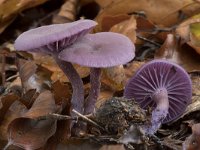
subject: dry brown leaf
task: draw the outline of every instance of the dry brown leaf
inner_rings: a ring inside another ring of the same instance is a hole
[[[0,17],[1,15],[0,20],[0,33],[2,33],[5,29],[15,18],[17,14],[18,13],[28,8],[34,7],[38,5],[42,4],[48,0],[7,0],[5,1],[0,1]]]
[[[58,14],[53,17],[53,23],[65,23],[75,21],[77,13],[78,6],[78,2],[80,1],[76,0],[66,0],[66,2],[62,5],[60,10]]]
[[[11,94],[13,93],[3,96],[0,97],[0,100],[3,106],[0,110],[0,123],[2,121],[5,116],[5,115],[9,108],[13,103],[14,102],[20,99],[20,97],[15,94]]]
[[[104,16],[104,18],[102,20],[102,31],[109,31],[112,26],[114,26],[114,25],[119,23],[130,18],[130,16],[126,14],[120,14],[116,15],[108,15]]]
[[[25,117],[34,119],[41,116],[44,116],[50,113],[57,112],[58,108],[56,107],[54,98],[51,92],[49,91],[45,91],[41,93],[35,101],[32,106],[27,113],[22,116]]]
[[[52,92],[54,95],[56,105],[57,104],[62,105],[63,109],[62,114],[65,115],[70,115],[70,110],[71,102],[70,104],[71,96],[71,92],[68,84],[64,84],[59,81],[56,81],[52,86]],[[69,138],[71,133],[70,129],[71,121],[69,120],[61,120],[57,122],[57,130],[55,134],[50,138],[45,146],[45,150],[52,149],[56,148],[57,144],[61,142],[61,141]]]
[[[37,65],[33,62],[31,61],[27,61],[20,59],[19,60],[19,73],[22,83],[23,87],[25,90],[26,91],[31,90],[29,89],[34,89],[33,83],[34,85],[34,80],[33,78],[35,77],[33,77],[37,69]],[[31,84],[29,83],[32,79],[32,83]],[[40,88],[41,87],[37,87],[36,89]]]
[[[111,27],[110,32],[115,32],[120,33],[126,35],[134,44],[136,41],[136,20],[134,16],[131,16],[130,19],[126,20],[114,25],[114,26]]]
[[[184,68],[189,72],[198,71],[200,70],[200,55],[199,55],[190,47],[185,44],[182,47],[176,38],[171,34],[169,34],[166,39],[166,40],[159,50],[156,52],[155,57],[156,58],[162,59],[166,59],[170,61],[174,62],[180,65]]]
[[[21,98],[20,99],[20,100],[28,109],[31,108],[31,107],[35,100],[39,95],[39,93],[35,90],[37,89],[32,89],[23,94]]]
[[[170,26],[175,24],[179,22],[179,15],[181,10],[192,5],[196,5],[197,2],[195,2],[191,0],[185,0],[181,1],[177,0],[162,0],[164,1],[154,0],[150,1],[146,0],[139,0],[141,1],[133,0],[119,0],[121,1],[112,4],[102,10],[99,14],[96,19],[99,24],[97,28],[98,31],[102,31],[102,25],[101,27],[102,20],[106,15],[110,15],[125,14],[129,14],[135,12],[144,12],[148,19],[157,25]],[[190,14],[187,15],[189,15],[188,17],[193,15],[194,12]],[[197,9],[198,12],[200,7],[200,5]]]
[[[127,65],[125,68],[126,81],[127,83],[127,80],[131,78],[140,67],[145,64],[145,62],[135,61],[132,62],[128,64]]]
[[[23,115],[26,111],[27,113],[27,108],[22,103],[18,101],[15,101],[9,108],[5,115],[4,119],[0,125],[0,139],[3,140],[7,140],[7,130],[8,126],[13,120],[22,116],[22,113]]]
[[[38,117],[44,116],[50,113],[54,113],[58,111],[58,107],[55,105],[55,101],[51,92],[49,91],[43,91],[35,101],[32,106],[30,110],[29,110],[20,118],[18,118],[14,120],[9,124],[8,129],[7,135],[8,137],[8,145],[15,145],[21,147],[25,149],[30,149],[32,150],[37,149],[43,146],[44,146],[47,141],[56,131],[57,125],[56,126],[57,121],[55,120],[50,119],[44,120],[38,120]]]
[[[102,73],[101,82],[102,82],[106,85],[111,89],[115,91],[119,91],[123,89],[124,87],[126,77],[125,79],[125,73],[123,65],[119,65],[121,66],[110,67],[110,68],[103,69]]]
[[[64,84],[59,81],[56,81],[56,82],[52,84],[52,92],[53,92],[56,104],[59,104],[64,103],[70,105],[69,103],[70,103],[72,92],[68,84]]]
[[[34,61],[29,60],[29,61],[21,59],[19,59],[18,67],[19,69],[19,74],[22,82],[23,88],[26,92],[32,89],[36,89],[37,91],[41,91],[45,89],[49,89],[48,85],[50,82],[50,78],[51,74],[50,71],[45,69],[40,66],[38,67],[35,63]]]

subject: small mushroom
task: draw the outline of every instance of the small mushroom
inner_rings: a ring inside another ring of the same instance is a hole
[[[63,49],[67,49],[67,47],[71,45],[80,38],[87,34],[93,28],[98,24],[94,21],[90,20],[81,20],[70,23],[60,24],[49,25],[36,28],[23,33],[17,38],[14,45],[17,50],[25,51],[30,52],[41,52],[46,54],[50,54],[54,58],[58,65],[63,71],[68,78],[72,85],[73,91],[71,103],[72,103],[72,108],[76,109],[78,112],[83,113],[84,92],[83,87],[83,83],[80,77],[70,62],[63,61],[59,59],[58,60],[58,55]]]
[[[187,138],[186,139],[184,143],[183,144],[183,150],[199,150],[200,148],[200,123],[199,123],[192,125],[192,135],[191,135]]]
[[[168,61],[162,60],[154,60],[142,66],[131,79],[130,79],[125,87],[124,94],[125,97],[130,99],[133,98],[137,101],[142,108],[146,109],[149,107],[153,108],[152,114],[151,123],[150,127],[145,127],[146,133],[149,134],[154,134],[157,130],[160,127],[161,123],[167,123],[179,117],[185,110],[187,106],[191,101],[192,91],[191,82],[190,78],[184,69],[178,65],[174,63]]]
[[[68,48],[64,50],[59,54],[59,58],[65,61],[69,61],[83,66],[91,67],[90,79],[91,87],[88,98],[85,104],[85,107],[84,114],[88,114],[92,112],[93,112],[95,104],[96,101],[99,94],[100,88],[100,82],[101,68],[111,67],[127,63],[128,62],[133,59],[135,55],[134,51],[135,49],[134,45],[129,39],[129,38],[123,35],[118,33],[106,32],[102,32],[100,33],[92,34],[88,34],[82,38],[78,40],[76,44],[72,45]]]

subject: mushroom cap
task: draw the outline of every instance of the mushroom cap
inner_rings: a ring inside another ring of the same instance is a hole
[[[169,104],[169,108],[168,113],[166,117],[162,123],[167,123],[179,117],[185,110],[187,106],[191,101],[192,93],[192,84],[189,76],[185,70],[183,68],[176,64],[168,61],[162,60],[154,60],[142,66],[136,73],[128,82],[125,88],[124,92],[124,96],[127,98],[132,98],[134,97],[135,99],[139,104],[142,108],[147,109],[149,106],[154,108],[156,107],[156,103],[152,98],[152,96],[156,90],[156,89],[161,88],[166,88],[168,94]]]
[[[16,40],[14,45],[16,50],[22,50],[26,51],[27,50],[31,51],[34,49],[36,49],[46,45],[51,44],[55,42],[60,41],[64,39],[65,45],[69,45],[73,43],[76,39],[83,36],[88,33],[91,29],[95,27],[98,24],[94,21],[90,20],[79,20],[71,23],[59,24],[48,25],[29,30],[21,34]]]
[[[59,54],[59,58],[62,60],[67,61],[78,64],[84,66],[90,67],[101,68],[110,67],[126,63],[133,59],[135,55],[135,49],[134,45],[130,40],[129,38],[123,35],[118,33],[108,32],[103,32],[99,33],[93,34],[88,34],[86,35],[82,38],[72,45],[68,47]]]

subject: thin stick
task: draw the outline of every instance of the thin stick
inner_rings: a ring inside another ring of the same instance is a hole
[[[77,120],[77,118],[69,117],[71,116],[57,114],[53,113],[50,113],[44,116],[41,116],[37,118],[38,121],[41,120],[53,119],[56,120]]]
[[[19,77],[19,73],[17,73],[17,74],[10,77],[6,79],[7,82],[16,78]]]
[[[82,118],[82,119],[95,126],[99,128],[104,131],[106,130],[101,126],[99,125],[95,122],[85,116],[81,114],[75,110],[73,108],[72,112],[73,112],[78,116]]]
[[[137,39],[138,38],[145,41],[150,43],[158,47],[162,46],[161,45],[161,44],[155,42],[144,37],[137,35]]]

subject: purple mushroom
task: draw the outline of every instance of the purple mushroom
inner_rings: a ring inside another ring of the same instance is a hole
[[[118,33],[106,32],[102,32],[100,33],[92,34],[88,34],[82,38],[78,40],[76,45],[71,45],[68,49],[64,50],[59,54],[59,58],[65,61],[69,61],[83,66],[91,67],[90,80],[91,86],[90,90],[89,95],[86,102],[85,103],[85,107],[84,114],[88,114],[92,112],[93,112],[96,100],[99,94],[100,86],[100,82],[101,68],[112,67],[117,65],[124,64],[128,62],[133,59],[135,55],[134,51],[135,49],[134,45],[129,39],[129,38],[123,35]]]
[[[184,69],[178,65],[174,63],[163,60],[155,60],[146,64],[139,69],[134,76],[130,79],[125,88],[124,93],[125,98],[134,98],[139,104],[142,108],[146,109],[149,107],[153,107],[151,122],[151,126],[145,129],[147,134],[151,134],[155,133],[162,123],[167,123],[179,117],[185,110],[187,106],[191,101],[192,91],[191,82],[190,78]]]
[[[53,57],[59,66],[61,68],[68,78],[72,85],[73,91],[71,103],[72,103],[72,108],[83,114],[84,94],[83,84],[82,80],[70,62],[63,61],[59,59],[58,60],[58,55],[63,49],[67,49],[67,47],[71,45],[80,38],[90,32],[92,28],[93,28],[98,24],[94,21],[90,20],[80,20],[71,23],[59,24],[49,25],[30,30],[21,34],[16,40],[14,45],[17,50],[32,52],[40,52],[44,53],[49,54]]]

